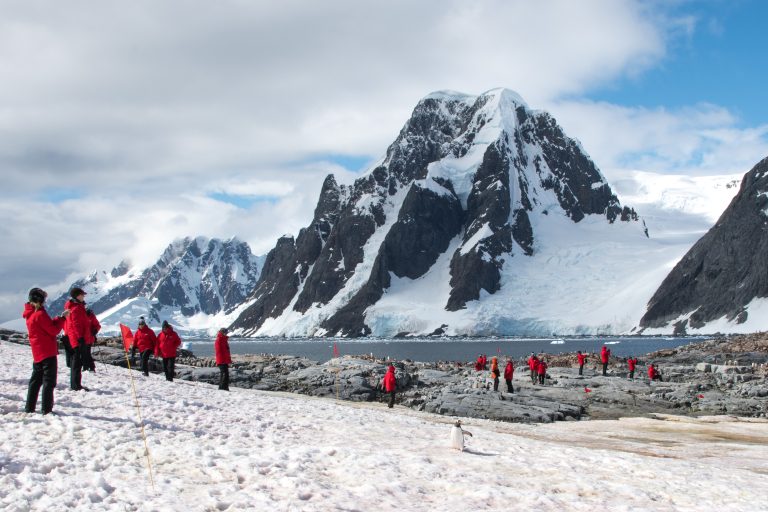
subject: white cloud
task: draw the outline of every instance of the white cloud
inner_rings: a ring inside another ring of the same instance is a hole
[[[747,172],[768,153],[768,125],[753,127],[741,127],[737,116],[725,108],[707,104],[695,105],[677,109],[628,107],[585,101],[552,102],[548,107],[567,133],[580,140],[587,151],[610,180],[613,169],[637,169],[666,173],[705,175],[723,175]]]
[[[132,2],[75,0],[5,4],[0,22],[0,163],[1,180],[0,229],[4,243],[0,250],[0,321],[15,316],[29,286],[65,282],[73,275],[108,266],[127,256],[138,262],[151,262],[175,236],[240,236],[259,254],[268,250],[282,233],[295,233],[311,219],[321,181],[329,171],[340,175],[341,182],[350,182],[355,175],[327,161],[330,155],[381,156],[399,131],[418,99],[433,90],[450,89],[479,93],[500,85],[516,89],[534,108],[554,106],[567,122],[582,109],[597,116],[594,123],[571,121],[567,131],[583,140],[597,161],[621,162],[627,152],[658,154],[661,161],[683,162],[701,146],[704,135],[688,135],[677,114],[614,112],[609,106],[555,103],[563,96],[573,97],[622,76],[640,74],[664,58],[669,35],[696,25],[690,20],[668,20],[632,0],[466,1],[316,2],[196,2],[140,0]],[[736,129],[725,111],[700,112],[708,140],[744,142],[745,131]],[[210,197],[217,193],[269,199],[242,209]],[[643,126],[664,121],[678,140],[667,142],[650,128],[631,135],[636,121]],[[765,134],[756,128],[751,144],[738,148],[745,160],[760,149]],[[57,189],[74,198],[54,203],[47,199]],[[715,168],[722,155],[706,153],[701,161]],[[595,125],[602,119],[618,123],[611,129]],[[604,141],[623,137],[616,150]]]

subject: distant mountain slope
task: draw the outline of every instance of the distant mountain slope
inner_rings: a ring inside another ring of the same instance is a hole
[[[168,319],[182,330],[200,330],[213,329],[228,322],[226,315],[232,313],[253,290],[258,279],[263,259],[253,255],[247,243],[235,239],[223,240],[198,237],[177,240],[170,244],[155,264],[145,269],[131,268],[129,263],[124,262],[110,272],[99,271],[73,283],[70,288],[76,286],[88,291],[86,299],[106,329],[115,330],[118,323],[123,322],[133,326],[141,314],[152,324]],[[68,297],[66,293],[49,303],[50,311],[60,311]]]
[[[746,331],[755,330],[755,321],[762,321],[763,325],[768,324],[764,319],[768,316],[768,157],[760,162],[744,176],[739,191],[717,222],[687,253],[668,275],[649,302],[647,311],[640,321],[641,326],[650,330],[673,327],[679,332],[713,331],[738,332],[743,324]]]

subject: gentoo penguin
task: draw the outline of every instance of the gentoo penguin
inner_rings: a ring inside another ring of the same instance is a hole
[[[451,447],[460,451],[463,451],[464,447],[464,436],[468,435],[472,437],[471,433],[467,431],[462,429],[460,420],[457,420],[453,427],[452,426],[450,437]]]

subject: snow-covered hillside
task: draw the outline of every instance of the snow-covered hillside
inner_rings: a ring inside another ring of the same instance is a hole
[[[102,325],[102,333],[119,332],[118,324],[135,325],[140,316],[145,316],[149,324],[157,326],[164,320],[171,322],[180,332],[188,334],[209,334],[230,323],[238,316],[247,295],[254,289],[264,259],[253,255],[248,244],[235,238],[224,240],[197,237],[179,239],[170,244],[155,264],[147,268],[132,267],[129,262],[123,262],[111,271],[98,271],[71,284],[85,290],[87,304],[97,315]],[[62,310],[69,296],[67,292],[56,298],[51,297],[47,309],[54,314]],[[4,327],[24,331],[25,326],[22,320],[5,323]]]
[[[222,510],[390,510],[419,511],[517,510],[562,511],[630,510],[637,511],[760,510],[768,492],[765,461],[768,457],[768,422],[727,417],[638,419],[572,422],[544,425],[503,424],[486,420],[465,420],[465,428],[473,434],[464,453],[449,448],[450,418],[374,403],[353,404],[305,396],[237,389],[223,393],[211,385],[166,381],[159,374],[145,378],[134,371],[152,466],[155,489],[151,488],[143,442],[132,397],[128,369],[98,365],[96,373],[83,376],[90,393],[69,391],[64,384],[63,357],[59,361],[60,373],[54,415],[25,414],[23,409],[31,358],[29,348],[0,341],[0,498],[0,508],[10,512],[33,510]]]
[[[637,327],[651,296],[678,260],[711,225],[738,189],[735,176],[694,178],[627,171],[617,177],[617,185],[610,184],[577,141],[567,136],[548,113],[532,109],[514,92],[497,88],[477,97],[453,92],[434,93],[423,98],[383,158],[351,186],[338,186],[331,175],[323,186],[312,223],[295,237],[284,237],[266,258],[263,277],[233,328],[241,335],[342,336],[446,333],[450,335],[526,335],[628,333]]]

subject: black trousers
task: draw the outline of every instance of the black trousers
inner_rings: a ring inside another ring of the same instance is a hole
[[[63,348],[65,352],[65,360],[67,368],[71,368],[73,356],[74,356],[74,352],[72,347],[69,342],[69,338],[66,336],[62,336],[62,342]]]
[[[152,351],[150,350],[146,350],[141,352],[141,370],[144,375],[147,376],[149,375],[148,367],[149,359],[151,355]]]
[[[512,393],[514,392],[513,388],[512,381],[511,379],[505,379],[505,380],[507,387],[507,391],[508,393]]]
[[[25,411],[29,413],[35,412],[37,402],[40,389],[42,385],[42,413],[47,414],[51,412],[54,404],[54,390],[56,385],[57,375],[57,357],[53,356],[45,359],[37,363],[33,363],[33,371],[29,383]]]
[[[499,381],[499,377],[494,377],[494,391],[498,391]]]
[[[390,392],[390,396],[389,400],[388,405],[389,408],[393,408],[395,402],[396,392],[396,391],[392,390],[394,391]]]
[[[580,365],[579,368],[579,375],[583,375],[583,371],[584,365]]]
[[[607,362],[602,364],[602,375],[605,376],[607,375],[607,368],[608,364]]]
[[[175,364],[175,357],[171,358],[163,358],[163,367],[165,375],[167,381],[173,381],[174,376]]]
[[[629,378],[632,379],[634,378],[635,369],[634,371],[634,369],[629,372]]]
[[[229,365],[225,364],[218,365],[220,372],[220,381],[218,389],[223,390],[229,390]]]
[[[86,371],[95,371],[95,363],[92,356],[92,345],[85,344],[87,345],[83,345],[84,352],[83,365],[83,369]]]
[[[545,374],[539,374],[538,377],[539,383],[543,385],[545,382]]]
[[[81,382],[82,378],[82,369],[84,360],[83,357],[85,350],[81,345],[73,347],[73,356],[70,371],[70,388],[73,390],[81,390],[82,386]]]

